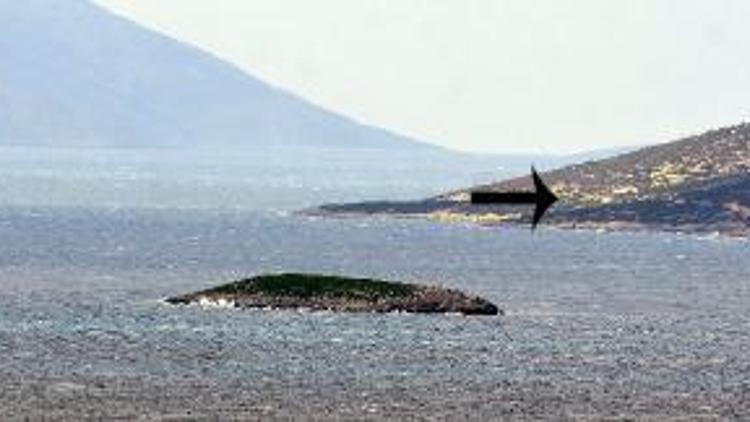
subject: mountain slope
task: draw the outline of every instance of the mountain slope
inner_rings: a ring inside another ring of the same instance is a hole
[[[40,145],[154,146],[175,145],[183,146],[224,144],[254,146],[293,146],[300,145],[363,148],[423,148],[427,146],[382,130],[362,125],[314,106],[298,98],[274,88],[230,65],[196,49],[140,27],[122,18],[115,16],[84,0],[0,1],[0,144]]]
[[[652,228],[670,230],[701,232],[713,232],[739,236],[750,236],[750,175],[734,175],[714,178],[682,186],[667,194],[655,196],[647,199],[627,201],[592,207],[563,208],[550,215],[548,222],[559,226],[578,227],[631,228]]]
[[[739,235],[750,235],[750,125],[744,123],[668,143],[648,147],[610,158],[565,167],[542,174],[542,178],[560,200],[548,213],[544,221],[561,226],[648,228],[707,232],[711,231]],[[320,208],[323,213],[368,213],[427,214],[444,219],[466,219],[482,222],[528,222],[532,210],[528,207],[474,205],[468,202],[472,190],[518,191],[534,189],[530,177],[526,175],[514,179],[460,190],[424,200],[411,202],[380,202],[353,204],[327,205]]]
[[[742,124],[710,131],[702,134],[671,142],[647,147],[609,158],[565,167],[545,173],[544,180],[566,205],[573,206],[593,206],[654,197],[694,183],[721,177],[747,173],[750,168],[750,124]],[[527,175],[517,178],[475,188],[495,190],[514,190],[531,188],[531,183]],[[446,194],[445,198],[463,199],[467,197],[468,190]]]

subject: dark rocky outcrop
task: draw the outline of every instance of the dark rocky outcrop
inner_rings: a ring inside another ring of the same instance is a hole
[[[328,310],[346,312],[403,312],[426,313],[460,313],[470,315],[494,315],[503,314],[494,304],[480,297],[468,295],[457,290],[360,278],[351,278],[310,274],[287,274],[263,275],[235,282],[199,292],[168,298],[166,302],[172,304],[185,304],[206,302],[223,303],[242,308],[304,308],[314,310]]]

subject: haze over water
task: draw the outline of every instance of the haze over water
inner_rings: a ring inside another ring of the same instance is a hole
[[[395,219],[319,219],[288,212],[325,201],[420,197],[476,182],[497,170],[486,161],[420,163],[367,156],[291,157],[200,153],[188,158],[163,151],[84,151],[3,149],[0,175],[0,349],[0,406],[8,418],[21,415],[150,417],[220,415],[227,417],[260,416],[487,418],[525,413],[532,417],[591,418],[649,415],[653,419],[701,415],[710,418],[748,417],[750,326],[750,245],[748,241],[654,233],[602,233],[501,227],[492,228]],[[435,283],[480,294],[507,311],[504,317],[465,317],[454,315],[365,315],[166,306],[160,298],[268,271],[311,271]]]

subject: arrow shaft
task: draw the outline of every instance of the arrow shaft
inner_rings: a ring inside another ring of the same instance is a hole
[[[532,220],[532,230],[536,227],[547,209],[558,199],[546,186],[532,165],[532,178],[536,191],[534,192],[493,192],[487,191],[481,192],[472,192],[470,200],[472,204],[476,204],[480,205],[485,204],[534,204],[535,208]]]
[[[471,192],[471,202],[474,204],[535,204],[537,201],[537,194],[532,192]]]

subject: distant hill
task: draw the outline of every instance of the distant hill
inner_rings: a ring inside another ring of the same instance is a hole
[[[569,206],[591,206],[608,204],[638,199],[645,199],[671,192],[696,182],[747,173],[750,168],[750,124],[744,124],[709,131],[699,135],[663,144],[654,145],[604,159],[568,166],[545,173],[542,177],[552,190]],[[531,180],[525,175],[520,177],[474,188],[494,190],[514,190],[531,188]],[[460,199],[468,195],[468,190],[447,194],[444,198]]]
[[[714,178],[681,186],[668,193],[653,196],[646,199],[625,201],[590,207],[564,207],[550,214],[549,222],[560,226],[577,227],[601,227],[617,229],[646,228],[691,232],[713,232],[739,236],[750,236],[750,175],[734,175]]]
[[[545,217],[545,222],[568,227],[650,228],[707,232],[713,231],[730,234],[750,235],[750,124],[743,123],[664,144],[651,146],[609,158],[568,166],[541,174],[543,179],[560,200]],[[321,212],[425,214],[444,219],[467,219],[480,222],[525,222],[529,220],[531,209],[505,206],[476,206],[468,202],[471,190],[490,190],[505,191],[532,190],[532,183],[528,174],[517,178],[456,191],[420,201],[408,202],[389,202],[331,205],[321,207]]]
[[[275,88],[204,52],[143,28],[125,19],[111,14],[85,0],[7,0],[0,3],[0,145],[111,146],[209,146],[220,144],[251,146],[323,146],[353,148],[423,148],[427,146],[383,130],[367,126],[312,105],[295,96]]]

